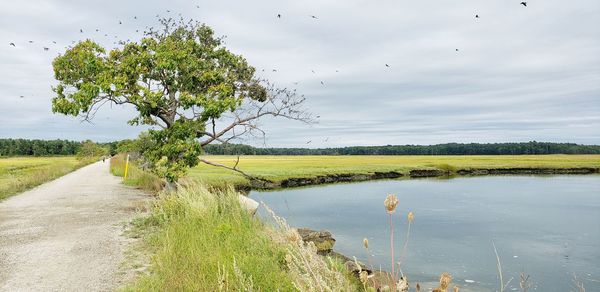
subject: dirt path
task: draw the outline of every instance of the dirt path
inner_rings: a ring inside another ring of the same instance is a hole
[[[111,175],[108,170],[110,164],[106,161],[93,164],[31,190],[0,202],[0,291],[109,291],[119,287],[125,277],[123,272],[119,268],[124,259],[124,252],[129,240],[122,235],[124,224],[136,216],[136,208],[143,205],[148,196],[139,191],[120,184],[120,179]]]

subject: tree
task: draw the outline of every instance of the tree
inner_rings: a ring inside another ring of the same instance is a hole
[[[82,142],[81,146],[78,152],[77,153],[77,157],[80,159],[93,158],[97,158],[108,154],[108,149],[97,144],[89,140],[85,140],[87,141]]]
[[[214,142],[226,143],[247,134],[264,134],[257,123],[260,119],[267,116],[279,117],[310,122],[312,117],[301,108],[305,97],[299,96],[293,90],[279,89],[255,76],[255,70],[242,56],[234,54],[224,47],[222,38],[216,37],[211,27],[192,21],[161,19],[161,30],[150,29],[139,42],[121,42],[122,47],[109,51],[90,39],[80,42],[53,61],[54,75],[59,84],[52,89],[56,94],[52,101],[52,112],[75,116],[81,115],[87,121],[92,119],[99,108],[106,104],[131,105],[137,110],[137,115],[128,122],[133,125],[148,125],[153,127],[147,134],[152,141],[142,154],[150,163],[153,171],[170,182],[176,182],[187,170],[201,162],[212,164],[199,158],[203,147]],[[220,166],[240,171],[235,167]]]

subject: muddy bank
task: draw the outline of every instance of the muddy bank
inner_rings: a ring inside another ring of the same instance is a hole
[[[393,172],[376,172],[372,174],[339,174],[327,175],[319,176],[311,178],[292,178],[281,181],[280,185],[278,186],[283,188],[304,186],[322,184],[341,182],[349,182],[362,181],[382,179],[386,179],[399,178],[403,176],[401,173],[392,171]]]
[[[564,174],[589,174],[600,173],[600,168],[590,168],[584,167],[586,168],[510,168],[488,169],[462,169],[457,171],[457,175],[505,175],[510,174],[533,175],[541,175]]]
[[[584,167],[578,168],[490,168],[468,169],[449,170],[441,169],[414,169],[405,174],[397,171],[383,172],[377,172],[370,174],[351,174],[353,173],[323,175],[312,177],[291,178],[276,182],[262,179],[251,181],[250,185],[238,186],[237,190],[247,193],[253,189],[265,190],[274,189],[299,187],[306,186],[345,182],[355,182],[384,179],[409,178],[429,178],[436,177],[443,178],[461,176],[496,175],[570,175],[596,174],[600,172],[600,168]]]

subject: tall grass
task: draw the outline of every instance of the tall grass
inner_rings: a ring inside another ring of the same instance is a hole
[[[304,244],[297,233],[289,238],[291,227],[279,225],[277,229],[266,225],[242,208],[238,198],[239,194],[231,188],[216,190],[194,182],[190,182],[179,186],[175,192],[160,191],[149,216],[135,222],[136,233],[145,235],[145,247],[152,255],[149,271],[123,289],[127,291],[311,291],[357,291],[343,265],[318,256],[314,245]],[[140,169],[132,163],[125,183],[155,192],[163,187],[159,178]],[[125,160],[123,155],[111,158],[111,173],[123,177]],[[311,276],[307,276],[307,271],[311,271]]]
[[[394,257],[396,246],[394,242],[394,214],[399,203],[398,197],[393,194],[388,194],[384,201],[385,212],[389,215],[390,250],[391,266],[391,273],[380,271],[376,271],[370,275],[365,271],[359,271],[359,276],[365,290],[370,291],[393,291],[406,292],[410,290],[410,284],[407,278],[404,274],[402,265],[407,251],[412,223],[414,220],[414,214],[411,210],[406,216],[406,232],[400,256],[397,262]],[[434,292],[447,292],[452,281],[451,275],[447,273],[441,273],[438,287],[431,287],[430,290]],[[369,240],[365,237],[363,243],[371,268],[371,272],[375,270],[371,263],[371,256],[369,252]],[[417,282],[414,290],[418,292],[421,291],[421,285]],[[452,291],[458,292],[460,287],[454,286]],[[360,268],[358,261],[356,265]]]
[[[128,185],[137,187],[151,193],[157,193],[162,190],[164,185],[162,180],[154,174],[142,170],[131,160],[128,170],[128,176],[124,183]],[[126,160],[125,159],[125,155],[121,154],[112,157],[110,161],[110,170],[112,174],[116,176],[122,177],[124,176]]]
[[[275,221],[277,229],[272,238],[277,240],[281,245],[286,247],[287,252],[286,257],[286,262],[293,280],[294,287],[300,291],[356,291],[362,288],[359,283],[347,270],[343,263],[335,259],[329,257],[325,258],[317,254],[317,248],[313,242],[304,243],[297,231],[289,226],[284,218],[277,216],[272,210],[265,206],[268,212]]]
[[[27,190],[44,183],[62,176],[66,174],[96,161],[96,159],[77,159],[74,157],[16,157],[12,158],[4,158],[0,159],[0,201],[10,196]]]
[[[147,228],[153,228],[158,231],[148,236],[147,241],[154,253],[149,273],[124,289],[128,291],[292,291],[298,290],[311,291],[303,288],[311,287],[319,291],[351,291],[355,289],[343,279],[343,274],[330,270],[324,260],[316,254],[316,250],[303,248],[296,240],[293,245],[287,241],[281,239],[287,237],[268,227],[252,216],[240,206],[237,193],[231,189],[219,192],[208,190],[205,186],[193,184],[179,187],[175,193],[161,193],[156,202],[151,215],[141,223]],[[319,282],[348,284],[341,289],[338,285],[333,289],[324,289],[325,285],[306,286],[304,271],[308,267],[311,271],[319,273],[319,279],[326,279]]]

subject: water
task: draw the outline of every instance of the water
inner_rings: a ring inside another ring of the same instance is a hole
[[[362,243],[364,237],[369,239],[372,265],[390,270],[389,241],[389,218],[384,209],[383,202],[388,193],[397,194],[400,202],[394,217],[396,232],[396,255],[401,253],[406,231],[406,214],[412,210],[415,215],[406,256],[402,266],[411,283],[436,281],[440,272],[449,272],[454,278],[454,282],[466,290],[479,291],[494,291],[499,289],[498,273],[492,241],[496,245],[502,264],[505,281],[514,277],[507,291],[517,290],[521,271],[531,276],[534,291],[572,291],[574,273],[584,281],[587,291],[600,291],[600,176],[487,176],[449,179],[391,180],[321,186],[265,192],[253,191],[250,196],[269,205],[275,212],[286,218],[291,226],[330,230],[337,241],[333,249],[348,256],[356,256],[361,262],[369,262]]]

